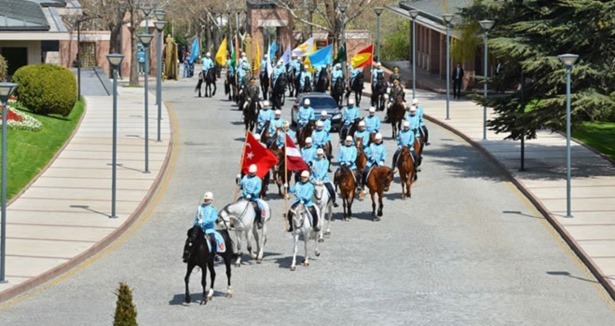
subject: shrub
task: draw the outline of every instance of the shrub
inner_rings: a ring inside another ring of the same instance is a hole
[[[116,293],[117,297],[116,307],[113,326],[136,326],[137,324],[136,318],[137,314],[135,305],[132,301],[132,291],[126,283],[120,282],[119,287]]]
[[[8,72],[8,62],[1,54],[0,57],[0,81],[2,81],[6,80]]]
[[[13,76],[13,81],[19,85],[16,91],[16,94],[23,105],[33,112],[44,115],[55,114],[66,116],[70,113],[77,100],[76,79],[72,72],[68,69],[63,67],[49,64],[38,64],[25,66],[18,69]]]

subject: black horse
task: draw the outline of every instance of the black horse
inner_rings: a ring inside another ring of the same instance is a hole
[[[333,97],[337,104],[339,108],[342,108],[343,104],[344,94],[344,82],[343,78],[338,78],[333,86],[331,90],[331,96]]]
[[[210,68],[212,69],[208,69],[206,73],[202,72],[199,75],[199,79],[195,89],[196,92],[198,89],[198,97],[202,97],[201,87],[204,80],[206,84],[205,87],[205,97],[214,97],[216,90],[216,73],[215,68]],[[211,87],[213,86],[213,92]]]
[[[308,93],[313,91],[312,82],[311,84],[311,79],[308,77],[304,77],[304,85],[302,89],[301,88],[301,93]]]
[[[289,97],[291,97],[295,96],[295,92],[298,91],[297,82],[296,84],[297,77],[294,68],[290,67],[292,68],[286,70],[290,72],[288,72],[288,83]]]
[[[385,96],[387,88],[387,85],[384,79],[383,73],[378,73],[375,85],[372,86],[373,92],[372,91],[371,104],[372,106],[376,107],[377,110],[382,111],[385,109],[386,103]]]
[[[212,255],[206,243],[205,234],[200,226],[196,225],[187,231],[187,238],[183,252],[183,262],[187,264],[187,271],[184,279],[185,283],[185,303],[190,303],[191,299],[189,289],[189,281],[191,273],[195,266],[198,266],[202,272],[201,282],[203,289],[203,297],[201,305],[212,299],[214,291],[213,292],[215,278],[216,274],[214,268],[214,255]],[[232,297],[231,280],[231,260],[236,256],[233,250],[233,244],[227,230],[218,230],[224,239],[226,247],[226,252],[217,254],[223,258],[226,267],[227,283],[227,297]],[[206,291],[206,279],[207,269],[209,269],[211,285],[208,294]]]
[[[355,94],[355,102],[357,106],[360,104],[364,87],[364,76],[363,72],[359,72],[358,75],[351,79],[350,87],[347,91],[346,95],[345,96],[347,100],[353,91]]]
[[[260,81],[261,92],[263,95],[263,100],[267,100],[269,84],[269,76],[265,68],[263,68],[263,69],[260,73],[259,77]]]
[[[288,82],[286,74],[282,72],[278,77],[275,82],[273,89],[271,98],[272,102],[272,106],[276,109],[281,109],[284,104],[286,87]]]
[[[257,118],[260,108],[258,97],[254,98],[247,97],[248,105],[244,108],[243,112],[244,118],[244,122],[246,129],[252,132],[256,126]]]
[[[236,100],[237,94],[237,89],[236,84],[235,75],[229,75],[227,72],[225,83],[225,95],[228,95],[228,99],[229,101]]]
[[[326,68],[322,67],[318,79],[316,82],[315,87],[316,92],[326,92],[327,89],[329,85],[328,75],[326,71]]]

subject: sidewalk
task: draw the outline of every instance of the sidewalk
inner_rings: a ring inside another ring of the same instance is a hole
[[[149,202],[162,178],[171,150],[170,135],[170,121],[165,106],[162,111],[161,142],[157,142],[157,109],[154,92],[150,89],[149,104],[149,173],[144,173],[144,88],[130,88],[118,87],[117,176],[116,219],[109,218],[111,207],[112,116],[113,96],[96,96],[86,97],[87,107],[82,121],[73,137],[49,166],[29,188],[7,207],[6,278],[8,282],[0,285],[0,302],[33,288],[63,273],[94,255],[117,238],[137,219]]]
[[[446,96],[423,90],[417,89],[417,97],[424,108],[427,119],[452,131],[469,142],[503,168],[511,179],[542,213],[589,268],[610,294],[615,299],[615,167],[611,162],[582,145],[573,141],[571,145],[571,207],[573,218],[566,218],[566,137],[560,134],[543,131],[538,133],[536,139],[525,141],[525,172],[520,172],[520,141],[502,140],[506,135],[487,130],[487,140],[483,140],[483,108],[468,100],[451,100],[449,106],[450,120],[446,120]],[[406,90],[406,99],[412,99],[412,88]],[[488,120],[494,115],[493,110],[488,110]],[[370,93],[370,86],[366,83],[365,90]],[[471,165],[465,168],[471,170]]]

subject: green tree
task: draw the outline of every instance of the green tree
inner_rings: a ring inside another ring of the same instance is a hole
[[[381,51],[382,61],[399,60],[406,60],[409,56],[409,51],[411,50],[410,43],[411,39],[409,35],[411,20],[404,19],[394,26],[393,29],[385,33],[381,34],[382,40]]]
[[[137,314],[136,308],[132,300],[132,291],[126,283],[120,282],[119,287],[116,293],[117,297],[116,308],[114,319],[114,326],[134,326],[138,325],[136,320]]]

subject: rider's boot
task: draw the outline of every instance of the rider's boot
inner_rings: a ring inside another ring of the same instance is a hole
[[[309,210],[312,215],[313,219],[313,228],[315,232],[319,232],[320,230],[320,228],[318,214],[317,214],[315,206],[311,206],[307,208],[309,209]]]
[[[293,231],[292,224],[292,216],[290,211],[288,212],[287,213],[287,229],[286,227],[287,232],[291,232]]]
[[[262,229],[263,225],[263,219],[261,210],[258,204],[259,203],[255,203],[254,208],[255,212],[255,216],[257,227],[258,229]]]

